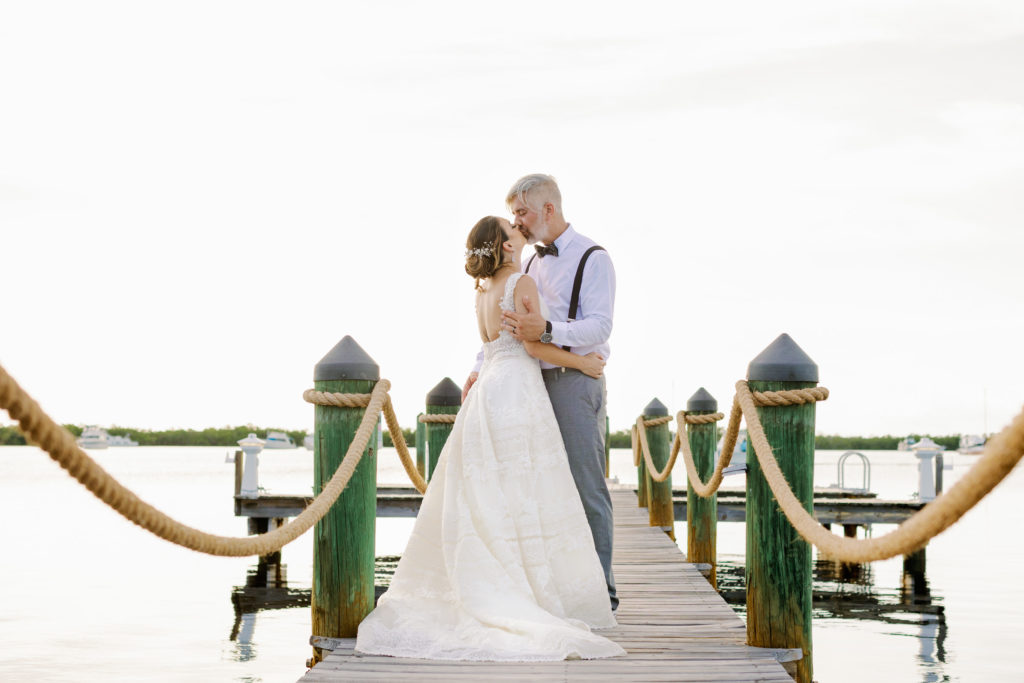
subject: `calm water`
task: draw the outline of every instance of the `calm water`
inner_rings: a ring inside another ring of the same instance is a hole
[[[286,607],[308,600],[302,590],[255,591],[261,600],[232,602],[247,582],[257,583],[252,560],[210,557],[181,549],[145,533],[105,507],[34,447],[0,447],[0,509],[3,515],[0,596],[0,681],[294,681],[304,673],[311,625],[308,607]],[[1024,518],[1024,470],[1020,466],[986,501],[927,547],[929,598],[909,606],[901,593],[903,563],[898,558],[845,572],[827,562],[816,562],[814,642],[817,681],[1024,681],[1024,655],[1020,651],[1020,620],[1024,613],[1024,554],[1019,535]],[[141,448],[92,451],[100,463],[146,500],[193,526],[219,534],[244,535],[246,524],[232,513],[233,466],[225,461],[228,448]],[[310,490],[312,454],[302,449],[261,454],[261,484],[276,493],[302,493]],[[871,487],[883,497],[908,498],[916,491],[916,460],[903,452],[871,452]],[[741,597],[744,532],[743,524],[719,524],[719,546],[723,584],[731,598]],[[289,589],[309,589],[313,554],[308,534],[285,548],[280,574]],[[414,520],[379,520],[377,555],[400,555]],[[835,483],[838,452],[818,452],[816,484]],[[381,456],[380,482],[404,484],[404,475],[392,451]],[[636,481],[629,451],[614,451],[613,471],[623,482]],[[947,486],[961,475],[973,460],[955,455],[954,468],[945,472]],[[851,464],[847,481],[860,482],[860,470]],[[726,479],[726,487],[743,486],[741,475]],[[685,526],[677,525],[678,542],[685,548]],[[876,536],[893,527],[877,526]]]

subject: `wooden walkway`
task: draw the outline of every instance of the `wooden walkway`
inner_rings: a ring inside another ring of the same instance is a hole
[[[450,662],[361,655],[353,652],[354,639],[344,639],[341,646],[299,680],[306,682],[369,681],[533,681],[698,681],[712,683],[791,683],[791,679],[771,651],[745,646],[746,630],[741,619],[714,590],[694,565],[686,563],[682,552],[662,530],[649,527],[646,509],[638,508],[636,495],[627,487],[612,488],[615,519],[614,571],[621,602],[617,614],[618,627],[600,633],[618,642],[629,654],[613,659],[523,663]]]

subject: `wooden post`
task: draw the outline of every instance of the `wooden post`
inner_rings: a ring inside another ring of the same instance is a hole
[[[659,527],[675,541],[674,526],[674,512],[671,475],[661,482],[655,482],[647,473],[648,495],[649,525]],[[647,428],[647,438],[652,462],[654,467],[661,471],[667,465],[671,448],[668,423]],[[656,397],[644,409],[644,419],[668,416],[668,410]]]
[[[420,476],[425,477],[426,469],[426,424],[418,419],[424,414],[420,413],[417,417],[415,439],[416,460],[417,466]]]
[[[687,561],[691,563],[706,563],[712,565],[708,580],[717,589],[716,562],[717,522],[717,492],[708,498],[697,496],[687,479]],[[717,425],[713,422],[705,424],[687,424],[687,433],[679,436],[688,439],[697,473],[702,481],[708,481],[715,468],[715,451],[717,439]],[[687,412],[698,415],[712,414],[718,411],[717,400],[702,387],[687,401]]]
[[[649,477],[647,471],[645,460],[641,454],[639,463],[637,467],[638,479],[637,489],[638,507],[647,507],[649,503]]]
[[[749,645],[770,648],[801,648],[804,657],[796,662],[795,680],[799,683],[811,683],[813,670],[811,629],[812,585],[811,547],[798,534],[780,510],[768,486],[756,457],[748,456],[746,511],[747,640]],[[813,486],[815,403],[757,408],[767,438],[788,484],[805,509],[813,515]],[[788,335],[782,334],[749,364],[747,376],[751,391],[775,391],[814,387],[818,381],[818,367]]]
[[[359,623],[374,607],[374,581],[377,454],[380,423],[368,443],[361,460],[342,494],[327,514],[314,528],[314,560],[311,602],[313,635],[340,638],[355,638]],[[364,408],[345,408],[317,405],[315,411],[314,491],[317,496],[342,462],[364,413]],[[379,367],[350,336],[345,336],[314,368],[314,386],[318,391],[369,394],[379,379]],[[322,651],[314,647],[313,664],[322,659]]]
[[[461,390],[450,378],[446,377],[427,394],[426,401],[426,414],[456,414],[461,406]],[[426,428],[429,459],[427,466],[427,477],[428,481],[432,476],[442,450],[453,427],[452,423],[427,423]]]
[[[234,494],[236,497],[240,495],[243,471],[243,451],[237,449],[234,454]]]

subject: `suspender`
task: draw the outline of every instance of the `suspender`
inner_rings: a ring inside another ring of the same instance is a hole
[[[568,316],[568,321],[571,322],[575,321],[578,310],[579,300],[582,283],[585,264],[592,253],[599,250],[605,251],[603,247],[595,245],[591,247],[585,252],[580,261],[577,269],[572,292]],[[561,347],[566,351],[570,350],[570,346]]]
[[[569,322],[575,321],[578,310],[581,289],[585,264],[593,252],[598,250],[605,251],[603,247],[595,245],[591,247],[583,254],[577,268],[571,296],[568,317]],[[527,263],[524,273],[528,273],[537,255],[533,254]],[[570,346],[563,346],[563,350],[570,350]]]

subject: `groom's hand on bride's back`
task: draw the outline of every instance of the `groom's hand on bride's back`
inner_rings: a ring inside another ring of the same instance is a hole
[[[503,311],[503,325],[517,339],[521,341],[538,341],[546,326],[546,322],[539,312],[534,310],[530,297],[523,295],[522,302],[526,312]]]

